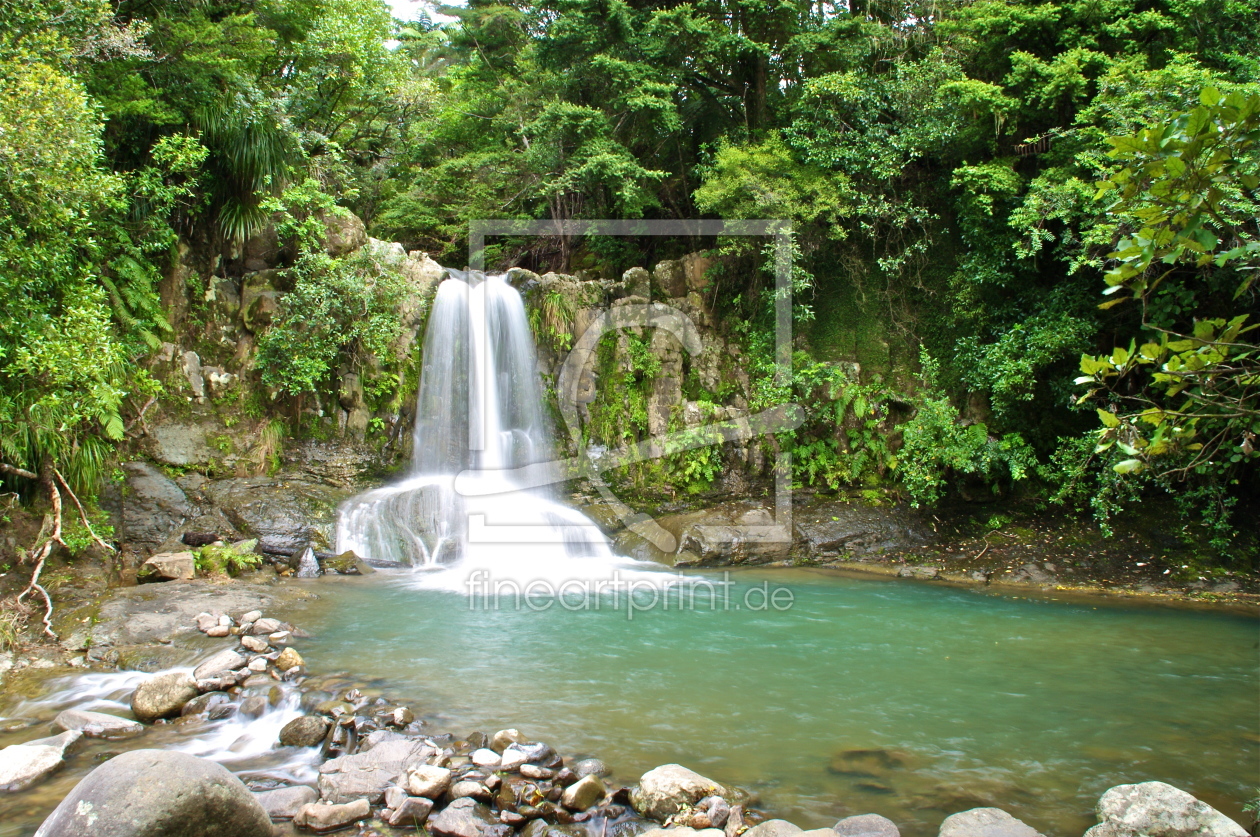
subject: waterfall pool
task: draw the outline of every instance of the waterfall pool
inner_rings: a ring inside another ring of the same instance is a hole
[[[1179,786],[1243,822],[1242,806],[1260,782],[1260,633],[1250,617],[1180,609],[1012,595],[901,581],[860,579],[805,568],[732,572],[726,600],[701,590],[692,608],[614,609],[606,592],[599,609],[574,586],[559,600],[537,593],[532,600],[470,598],[408,572],[314,582],[321,596],[292,616],[316,636],[302,646],[321,671],[340,667],[382,682],[438,727],[462,734],[513,726],[568,753],[598,755],[627,783],[659,763],[679,762],[714,779],[755,789],[768,809],[807,828],[831,825],[839,816],[876,811],[895,820],[910,837],[933,834],[945,815],[979,805],[999,805],[1048,835],[1079,835],[1094,822],[1093,807],[1103,790],[1117,784],[1157,779]],[[762,606],[778,590],[791,590],[790,607]],[[691,573],[717,583],[722,573]]]

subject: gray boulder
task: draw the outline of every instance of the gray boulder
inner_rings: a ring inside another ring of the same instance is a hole
[[[425,764],[417,764],[410,769],[405,777],[405,784],[409,792],[417,796],[432,799],[437,799],[442,796],[451,785],[453,773],[449,768]]]
[[[605,763],[598,759],[594,758],[580,760],[573,764],[572,769],[576,775],[580,778],[590,775],[594,775],[602,777],[606,777],[610,775],[611,771]]]
[[[976,808],[949,816],[942,823],[938,837],[1043,837],[1036,830],[1002,810],[995,808]]]
[[[67,709],[58,714],[53,722],[54,726],[66,731],[76,730],[82,732],[85,737],[92,738],[113,739],[129,737],[144,732],[144,726],[136,721],[104,713],[73,709]]]
[[[246,666],[247,660],[244,656],[232,649],[224,649],[197,665],[193,672],[193,680],[205,680],[221,676],[226,672],[238,670]]]
[[[9,746],[0,751],[0,791],[20,791],[32,786],[62,766],[66,751],[84,735],[77,730],[69,730],[59,735]]]
[[[1246,837],[1247,833],[1239,824],[1188,793],[1163,782],[1151,781],[1142,783],[1116,786],[1105,792],[1099,801],[1096,810],[1100,823],[1086,832],[1086,837],[1138,837],[1142,835],[1157,835],[1161,837]]]
[[[729,792],[721,785],[678,764],[668,764],[651,769],[641,777],[639,786],[631,792],[631,804],[637,812],[652,819],[663,821],[684,807],[692,805],[703,798],[712,795],[727,797]]]
[[[194,555],[190,552],[179,552],[177,553],[163,553],[152,556],[138,568],[136,577],[138,583],[150,583],[193,579],[196,573]]]
[[[204,715],[210,720],[218,720],[230,717],[236,710],[231,696],[223,691],[211,691],[200,695],[186,703],[180,712],[181,716],[195,716]]]
[[[54,810],[36,832],[36,837],[229,837],[272,837],[272,827],[267,813],[242,782],[217,763],[178,752],[146,749],[128,752],[108,760],[89,773]]]
[[[839,837],[900,837],[899,829],[893,821],[877,814],[865,814],[842,819],[834,825],[833,829]]]
[[[391,808],[384,818],[387,823],[392,826],[409,828],[418,827],[424,824],[433,808],[433,803],[428,799],[417,797],[408,797],[399,801],[398,805]]]
[[[272,820],[292,820],[304,806],[317,801],[318,795],[314,788],[308,786],[300,785],[253,793],[254,797],[266,811]]]
[[[127,462],[122,467],[126,474],[126,491],[122,493],[120,538],[130,544],[152,550],[167,539],[194,511],[184,492],[155,466],[146,462]]]
[[[150,678],[140,683],[132,694],[131,701],[131,710],[138,720],[147,723],[179,714],[183,706],[198,695],[198,690],[195,680],[186,672],[173,672]]]
[[[754,826],[745,832],[746,837],[794,837],[803,833],[802,829],[790,822],[780,819],[772,819]]]
[[[294,824],[318,833],[323,833],[339,830],[370,816],[371,808],[367,800],[360,798],[347,803],[335,804],[310,803],[303,806],[293,818]]]
[[[286,746],[311,747],[319,745],[326,736],[329,724],[323,717],[307,715],[297,718],[291,721],[282,728],[279,735],[280,744]]]
[[[423,743],[405,739],[382,741],[367,751],[332,759],[321,765],[318,786],[321,800],[332,803],[346,803],[362,797],[373,804],[381,802],[387,789],[411,766],[423,761],[435,751]]]
[[[463,797],[453,801],[444,809],[428,819],[428,831],[437,837],[506,837],[513,830],[493,816],[488,807],[479,803],[471,797]]]
[[[591,807],[602,801],[607,792],[605,785],[597,775],[587,775],[564,790],[561,803],[570,810],[581,811]]]

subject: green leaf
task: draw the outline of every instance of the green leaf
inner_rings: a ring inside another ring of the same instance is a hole
[[[1122,475],[1136,473],[1143,469],[1144,465],[1142,461],[1138,459],[1127,459],[1115,464],[1113,468],[1115,472]]]
[[[1101,408],[1097,408],[1097,412],[1102,423],[1109,428],[1114,428],[1119,426],[1120,422],[1117,416],[1113,413],[1107,410]]]

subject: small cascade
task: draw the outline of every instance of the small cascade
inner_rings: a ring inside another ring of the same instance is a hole
[[[511,572],[525,565],[538,572],[572,570],[571,560],[613,560],[606,538],[589,518],[557,501],[551,488],[525,488],[513,481],[508,472],[527,466],[545,469],[554,456],[539,381],[534,344],[521,296],[502,276],[454,272],[439,286],[427,327],[417,402],[412,469],[406,479],[353,498],[338,512],[337,551],[352,550],[363,557],[402,562],[418,568],[441,569],[455,564]]]

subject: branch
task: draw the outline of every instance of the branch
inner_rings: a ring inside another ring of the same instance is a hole
[[[38,479],[38,475],[30,471],[0,462],[0,473],[5,473],[28,479]]]
[[[25,597],[33,592],[38,592],[44,600],[45,610],[42,619],[44,626],[44,633],[55,640],[58,638],[51,625],[51,618],[53,611],[53,604],[47,591],[38,581],[46,560],[51,553],[54,542],[65,546],[62,537],[62,505],[60,493],[51,477],[45,477],[44,481],[50,493],[54,519],[53,531],[34,553],[36,565],[29,584],[17,598],[17,602],[21,603]]]
[[[79,512],[82,523],[94,541],[109,552],[114,552],[115,548],[106,543],[96,534],[92,528],[87,515],[83,506],[75,494],[71,489],[64,477],[58,470],[54,468],[53,472],[59,482],[74,503]]]

